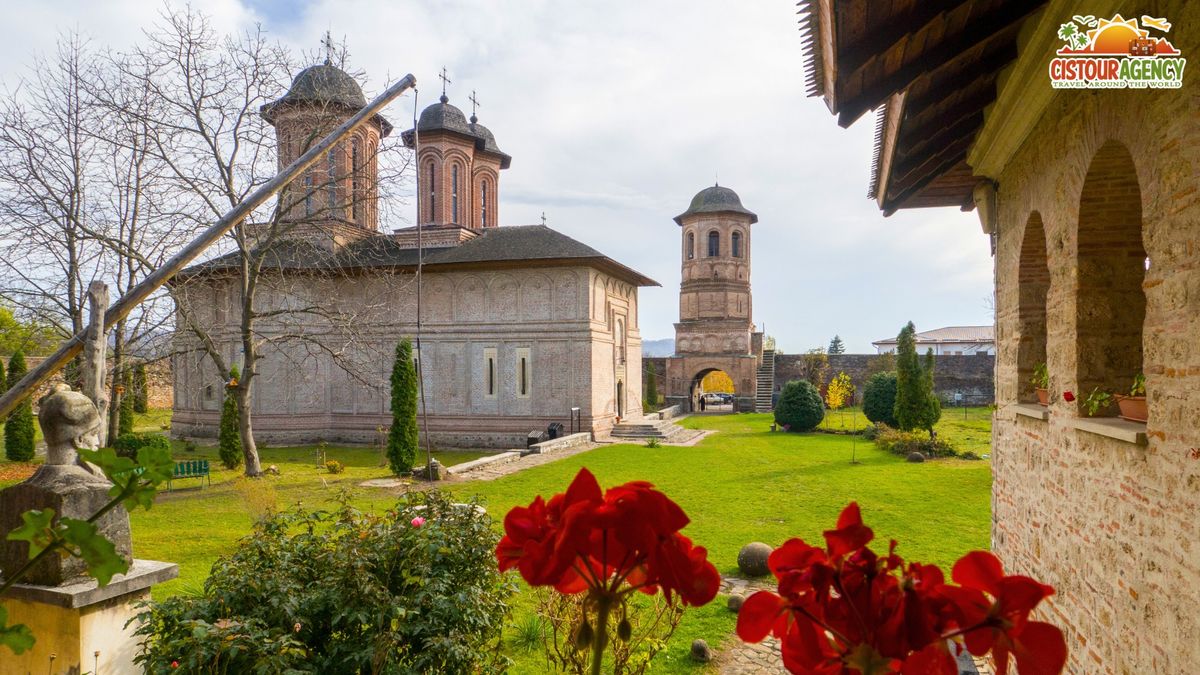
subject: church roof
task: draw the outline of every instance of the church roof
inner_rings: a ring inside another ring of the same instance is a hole
[[[274,122],[276,112],[286,106],[298,104],[328,105],[332,104],[355,110],[359,110],[367,106],[367,102],[360,85],[350,74],[326,62],[306,68],[296,75],[284,96],[261,107],[260,112],[268,122]],[[376,115],[375,119],[382,126],[385,137],[392,129],[392,125],[380,115]]]
[[[638,286],[660,286],[657,282],[610,258],[593,248],[562,233],[542,225],[490,227],[480,235],[455,247],[427,248],[424,252],[424,266],[432,271],[438,268],[548,266],[552,264],[574,263],[596,267]],[[399,246],[391,237],[380,235],[368,237],[343,247],[336,253],[304,240],[283,240],[276,242],[266,254],[264,267],[293,270],[327,271],[382,267],[399,268],[414,268],[417,263],[417,249]],[[207,272],[238,269],[240,265],[237,251],[182,270],[178,276],[184,278]]]
[[[694,196],[687,210],[674,218],[676,223],[682,225],[682,219],[687,216],[702,213],[732,212],[750,216],[750,222],[754,223],[758,221],[757,215],[743,206],[737,193],[726,187],[716,185],[703,189]]]

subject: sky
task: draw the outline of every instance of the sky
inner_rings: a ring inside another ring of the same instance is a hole
[[[871,341],[894,336],[909,319],[922,331],[950,325],[990,325],[991,265],[988,242],[975,215],[954,208],[906,210],[885,219],[867,194],[874,127],[871,113],[842,130],[821,99],[805,97],[802,46],[794,0],[642,0],[638,2],[522,0],[206,0],[200,4],[220,28],[233,31],[260,23],[272,36],[302,52],[315,53],[326,30],[349,47],[351,69],[365,72],[368,98],[408,72],[417,76],[419,107],[433,103],[441,92],[440,69],[447,68],[450,101],[470,114],[469,94],[477,92],[480,119],[514,161],[500,178],[500,225],[546,223],[662,283],[641,291],[641,333],[644,340],[673,337],[678,308],[680,233],[672,218],[686,209],[694,193],[717,182],[738,192],[745,206],[759,215],[751,240],[755,324],[791,354],[824,345],[837,333],[852,353],[873,353]],[[4,0],[6,20],[0,30],[0,82],[13,87],[37,53],[51,53],[60,32],[79,29],[96,44],[121,48],[140,38],[140,29],[151,26],[163,5],[153,0],[57,0],[30,4]],[[415,97],[407,94],[384,112],[400,130],[411,125]]]

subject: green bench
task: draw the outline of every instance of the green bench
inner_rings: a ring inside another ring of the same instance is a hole
[[[209,460],[188,460],[175,463],[172,478],[167,481],[168,492],[172,489],[172,481],[189,478],[197,478],[207,482],[210,487],[211,483],[209,464]]]

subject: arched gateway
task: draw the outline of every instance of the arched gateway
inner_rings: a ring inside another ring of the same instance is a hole
[[[666,391],[668,403],[681,405],[684,410],[699,410],[698,384],[705,374],[714,370],[724,371],[733,380],[735,391],[734,410],[749,411],[754,409],[757,381],[757,369],[762,356],[762,333],[755,331],[752,321],[752,298],[750,286],[751,256],[751,225],[757,221],[757,215],[743,207],[737,194],[728,188],[714,186],[700,191],[692,200],[688,209],[673,220],[681,227],[682,281],[680,291],[680,320],[676,325],[675,354],[666,361]]]

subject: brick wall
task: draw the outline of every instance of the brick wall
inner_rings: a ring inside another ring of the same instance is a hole
[[[994,373],[995,357],[991,355],[950,355],[935,357],[935,389],[943,400],[953,402],[955,393],[962,393],[968,404],[975,405],[988,405],[994,400]],[[871,373],[880,369],[874,363],[878,356],[866,354],[829,355],[830,366],[826,381],[841,372],[845,372],[861,393],[861,388]],[[775,387],[778,392],[787,381],[800,378],[802,355],[788,354],[776,354]],[[660,396],[665,390],[665,357],[643,358],[644,368],[654,367],[658,378]]]
[[[997,178],[999,186],[997,254],[997,404],[993,435],[993,547],[1010,573],[1031,574],[1057,588],[1041,617],[1063,627],[1068,638],[1070,673],[1195,673],[1200,662],[1200,524],[1200,414],[1200,193],[1195,184],[1200,168],[1200,79],[1186,77],[1181,90],[1067,91],[1058,93]],[[1082,397],[1095,385],[1114,391],[1126,390],[1133,369],[1145,372],[1149,413],[1144,446],[1088,431],[1077,405],[1064,402],[1060,393],[1069,389]],[[1041,348],[1048,366],[1053,400],[1048,421],[1017,415],[1014,405],[1029,394],[1024,382]],[[1200,3],[1162,2],[1154,10],[1178,26],[1170,39],[1186,55],[1200,50]],[[1038,271],[1037,244],[1045,245],[1048,280]],[[1038,301],[1039,286],[1046,289],[1043,309]]]

